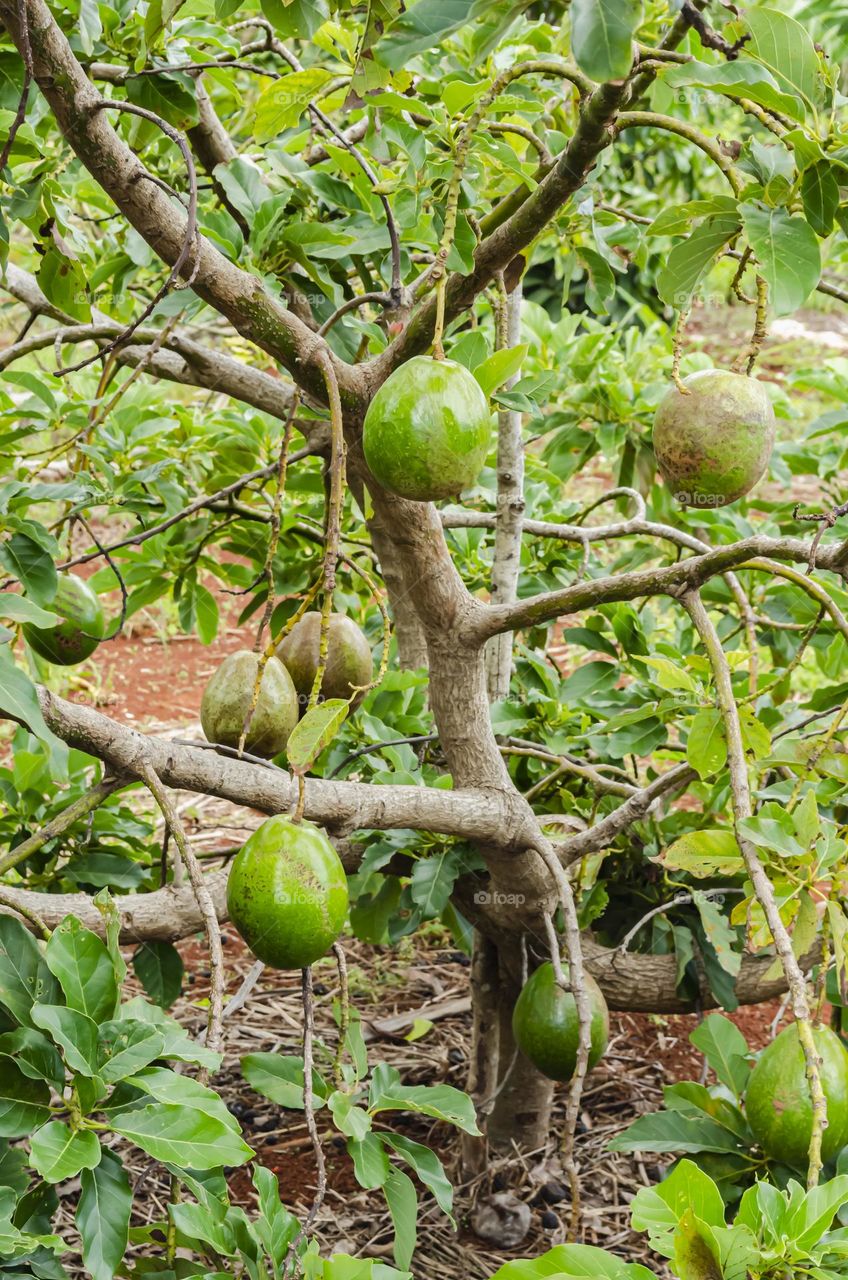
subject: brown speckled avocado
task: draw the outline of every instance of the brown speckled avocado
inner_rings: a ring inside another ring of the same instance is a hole
[[[325,699],[348,699],[355,687],[365,686],[371,681],[373,668],[371,648],[364,634],[354,621],[339,613],[330,614],[327,663],[321,687],[321,696]],[[288,670],[298,694],[301,712],[305,710],[318,667],[321,620],[320,611],[309,611],[301,618],[278,648],[279,657]],[[356,696],[353,706],[358,705],[364,694]]]
[[[246,650],[241,650],[226,657],[208,683],[203,694],[200,717],[204,733],[209,741],[232,747],[238,746],[245,718],[251,703],[258,667],[259,655]],[[297,694],[288,671],[277,658],[271,657],[264,668],[258,701],[250,723],[245,745],[247,752],[270,758],[283,750],[298,719]]]
[[[766,388],[755,379],[718,368],[701,371],[683,379],[688,395],[672,387],[657,409],[653,431],[653,444],[657,464],[665,482],[681,505],[706,508],[724,507],[750,492],[766,471],[774,443],[775,417]]]

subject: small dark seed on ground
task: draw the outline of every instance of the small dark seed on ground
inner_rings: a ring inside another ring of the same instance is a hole
[[[558,1215],[549,1209],[544,1212],[541,1217],[542,1227],[547,1230],[554,1230],[560,1225]]]

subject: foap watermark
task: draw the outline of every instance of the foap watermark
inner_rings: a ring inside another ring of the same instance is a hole
[[[479,890],[474,893],[473,900],[476,905],[483,906],[511,906],[518,907],[526,903],[526,895],[518,893],[510,893],[494,890]]]

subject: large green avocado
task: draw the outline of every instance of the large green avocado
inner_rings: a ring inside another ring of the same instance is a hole
[[[348,906],[347,877],[337,853],[323,832],[307,822],[295,823],[288,816],[278,815],[267,819],[248,839],[233,861],[227,885],[227,905],[230,919],[253,953],[267,964],[277,969],[297,969],[307,967],[326,954],[344,927]]]
[[[812,1105],[805,1070],[805,1060],[796,1025],[792,1024],[779,1034],[762,1053],[751,1074],[746,1092],[745,1107],[748,1122],[761,1147],[772,1158],[799,1170],[806,1168],[812,1131]],[[825,1160],[833,1159],[848,1142],[848,1052],[831,1029],[823,1026],[814,1030],[814,1039],[821,1061],[821,1081],[827,1104],[828,1125],[823,1134],[822,1155]]]
[[[752,378],[719,368],[697,372],[683,380],[689,395],[672,387],[657,409],[653,431],[653,445],[659,470],[679,503],[688,507],[717,508],[730,504],[751,491],[767,469],[775,436],[775,419],[771,402],[763,385]]]
[[[203,731],[209,741],[231,747],[238,746],[244,723],[252,699],[260,656],[247,650],[240,650],[226,657],[209,681],[203,693],[200,716]],[[298,719],[298,703],[297,694],[288,671],[276,657],[270,657],[263,671],[258,701],[251,719],[245,744],[247,752],[270,758],[283,750]]]
[[[363,446],[367,464],[381,486],[402,497],[420,502],[455,497],[474,484],[485,461],[490,444],[491,416],[487,398],[475,378],[465,367],[452,360],[417,356],[395,370],[376,392],[366,413],[363,429]]]
[[[579,1041],[579,1020],[574,996],[558,986],[552,964],[548,961],[535,970],[521,991],[513,1012],[513,1032],[518,1046],[543,1075],[558,1081],[568,1081],[574,1075]],[[593,1068],[606,1050],[609,1034],[609,1016],[605,999],[595,980],[586,972],[585,980],[592,1011],[589,1069]]]
[[[46,608],[62,617],[61,622],[51,627],[38,627],[27,623],[23,628],[24,635],[31,648],[43,658],[56,665],[70,666],[82,662],[93,654],[105,632],[105,621],[103,612],[97,597],[86,581],[70,574],[59,576],[55,597]]]
[[[339,613],[331,613],[329,623],[327,662],[320,692],[323,699],[348,699],[355,687],[364,687],[371,681],[373,669],[371,648],[364,634],[354,621]],[[301,712],[305,711],[318,667],[321,624],[321,612],[309,611],[299,620],[278,647],[278,655],[290,674],[299,698]],[[364,693],[357,695],[353,705],[357,706],[364,696]]]

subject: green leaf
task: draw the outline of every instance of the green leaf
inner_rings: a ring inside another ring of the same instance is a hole
[[[154,1103],[146,1107],[113,1115],[111,1121],[113,1130],[134,1143],[155,1159],[198,1171],[230,1166],[236,1167],[245,1163],[253,1153],[241,1137],[219,1120],[192,1107]]]
[[[138,1072],[165,1053],[165,1037],[159,1028],[148,1023],[126,1018],[121,1018],[101,1024],[98,1033],[98,1073],[107,1083],[114,1083]]]
[[[284,38],[310,39],[328,18],[329,14],[326,0],[261,0],[261,7],[264,14],[273,24],[279,34]]]
[[[73,1130],[65,1123],[55,1120],[44,1125],[33,1134],[30,1143],[30,1162],[43,1179],[50,1183],[57,1183],[76,1176],[83,1169],[94,1169],[101,1159],[101,1147],[96,1134],[89,1130]]]
[[[473,369],[474,376],[487,396],[518,373],[529,349],[526,343],[515,347],[496,351]]]
[[[172,1005],[181,992],[184,967],[180,954],[171,943],[160,941],[143,942],[133,954],[133,969],[148,996],[159,1006],[166,1009]]]
[[[421,920],[429,920],[438,917],[447,905],[456,882],[463,868],[462,852],[455,847],[447,846],[431,857],[416,859],[409,887],[412,900],[419,909]]]
[[[98,0],[80,0],[79,19],[79,28],[80,40],[83,53],[88,57],[92,55],[94,48],[102,33],[102,23],[100,17]]]
[[[58,582],[58,576],[52,557],[40,543],[25,533],[16,532],[7,540],[0,542],[0,563],[21,582],[27,593],[38,604],[44,606],[49,605],[55,596]]]
[[[138,76],[129,78],[125,84],[128,100],[156,114],[181,131],[185,131],[198,123],[199,113],[193,82],[189,76],[181,73],[170,73],[166,75]]]
[[[0,1139],[0,1188],[9,1188],[18,1195],[22,1195],[26,1190],[30,1181],[30,1176],[28,1172],[25,1152],[20,1148],[14,1148],[4,1139]]]
[[[31,1025],[31,1011],[35,1001],[52,1001],[60,997],[58,985],[47,967],[38,944],[19,920],[7,915],[0,915],[0,1002],[20,1024]],[[0,661],[0,680],[5,675]]]
[[[322,67],[314,67],[285,74],[262,91],[256,103],[254,119],[254,136],[257,143],[268,142],[286,129],[297,125],[302,115],[332,77],[331,72]]]
[[[801,192],[806,220],[819,236],[826,236],[831,233],[840,203],[840,194],[839,185],[832,166],[827,160],[821,160],[807,168],[802,175]]]
[[[693,1210],[689,1207],[682,1215],[675,1232],[673,1256],[676,1274],[683,1280],[723,1280],[723,1273],[716,1258],[705,1228],[698,1220]]]
[[[0,1055],[8,1056],[30,1078],[43,1080],[52,1085],[57,1092],[61,1093],[65,1085],[65,1069],[61,1058],[54,1044],[40,1032],[26,1026],[10,1032],[0,1035]]]
[[[91,320],[91,306],[88,294],[86,274],[80,263],[67,257],[51,246],[42,257],[37,276],[38,284],[49,302],[69,317],[84,324]]]
[[[293,730],[286,747],[286,755],[290,769],[299,775],[307,772],[325,749],[333,740],[349,714],[350,703],[343,699],[328,699],[308,710]]]
[[[28,623],[42,628],[52,626],[60,621],[59,615],[42,608],[27,597],[17,595],[7,591],[0,591],[0,617],[16,622]]]
[[[719,1081],[728,1087],[739,1098],[744,1092],[752,1069],[748,1061],[749,1051],[744,1035],[730,1020],[719,1014],[710,1014],[689,1035],[690,1042],[703,1054]]]
[[[382,1136],[392,1147],[413,1169],[420,1180],[433,1195],[442,1211],[452,1220],[453,1190],[440,1159],[430,1148],[401,1135],[388,1133]]]
[[[668,86],[674,88],[693,86],[713,90],[735,100],[746,98],[770,110],[776,111],[797,120],[803,120],[805,116],[804,105],[798,97],[781,92],[778,82],[766,68],[752,61],[738,59],[731,62],[708,64],[695,61],[669,68],[661,77]]]
[[[579,67],[589,76],[598,81],[619,80],[629,73],[633,60],[633,41],[643,17],[641,0],[572,0],[571,13],[571,33],[572,53]]]
[[[0,1062],[0,1137],[15,1138],[25,1136],[49,1118],[50,1089],[44,1081],[30,1078],[8,1057],[1,1057]]]
[[[245,1078],[254,1089],[278,1105],[293,1109],[303,1109],[303,1094],[304,1070],[302,1057],[269,1053],[246,1054],[241,1060],[241,1068]],[[316,1109],[324,1104],[328,1093],[327,1084],[317,1072],[313,1070],[313,1092]]]
[[[665,657],[645,657],[639,660],[656,673],[656,682],[661,688],[671,692],[680,690],[690,692],[696,692],[698,687],[694,677],[682,667]]]
[[[98,1029],[93,1020],[83,1013],[57,1005],[38,1004],[32,1008],[32,1021],[48,1033],[59,1046],[70,1069],[92,1078],[98,1074]]]
[[[694,1212],[705,1224],[723,1227],[725,1221],[724,1204],[720,1192],[711,1178],[691,1161],[682,1160],[662,1183],[655,1187],[641,1187],[632,1203],[632,1225],[635,1230],[648,1232],[652,1245],[668,1255],[662,1246],[663,1238],[673,1231],[687,1212]]]
[[[821,279],[821,259],[819,245],[813,230],[802,217],[789,214],[785,208],[770,208],[754,203],[745,203],[740,206],[748,241],[759,262],[760,271],[768,285],[770,298],[776,315],[786,315],[800,308]]]
[[[128,1176],[120,1159],[109,1150],[104,1150],[100,1164],[92,1170],[84,1169],[81,1176],[81,1190],[76,1210],[76,1224],[82,1239],[82,1256],[88,1274],[95,1280],[112,1280],[124,1255],[128,1239],[132,1197]]]
[[[360,1138],[348,1138],[347,1149],[353,1161],[355,1175],[360,1186],[368,1190],[376,1189],[384,1186],[390,1174],[391,1168],[384,1144],[384,1136],[371,1132],[367,1132]]]
[[[663,302],[679,310],[685,310],[689,305],[702,278],[727,245],[740,231],[740,219],[735,213],[724,212],[707,218],[695,228],[687,238],[673,247],[657,278],[657,289]]]
[[[702,781],[717,774],[723,769],[727,759],[727,749],[721,712],[712,708],[707,708],[698,712],[693,719],[687,739],[687,760],[691,767],[695,769]]]
[[[738,1138],[722,1124],[705,1116],[698,1117],[672,1110],[665,1110],[640,1117],[607,1145],[611,1151],[642,1151],[662,1154],[711,1152],[738,1154],[740,1147]]]
[[[220,1122],[226,1129],[235,1134],[239,1134],[239,1125],[218,1093],[189,1076],[180,1074],[166,1067],[148,1067],[127,1079],[128,1084],[143,1091],[160,1102],[184,1108],[192,1108]]]
[[[197,583],[194,590],[195,610],[195,617],[198,636],[203,644],[210,645],[217,635],[219,623],[219,612],[216,600],[210,591],[201,583]]]
[[[103,941],[95,934],[84,927],[76,917],[68,916],[54,930],[46,948],[45,959],[50,970],[59,981],[69,1007],[87,1015],[96,1022],[112,1018],[119,999],[119,990],[111,958]]]
[[[722,968],[733,977],[738,976],[743,954],[737,948],[737,938],[734,930],[716,902],[705,894],[697,891],[693,893],[694,903],[699,913],[705,937],[711,945]]]
[[[685,834],[671,844],[663,853],[661,859],[666,868],[684,871],[699,879],[708,879],[719,876],[734,876],[744,871],[744,863],[733,831],[725,828],[707,828]]]
[[[43,718],[35,686],[26,673],[16,666],[6,645],[0,645],[0,715],[9,716],[21,722],[42,741],[52,744],[57,741]]]
[[[848,1175],[840,1175],[808,1191],[802,1202],[792,1212],[786,1225],[787,1236],[793,1243],[794,1248],[800,1252],[812,1249],[830,1228],[837,1210],[848,1201]]]
[[[405,13],[392,26],[389,31],[374,47],[374,55],[381,64],[394,70],[400,69],[419,54],[437,46],[450,34],[467,24],[473,17],[473,7],[468,0],[419,0],[416,4],[408,6]]]
[[[745,11],[745,21],[753,38],[745,45],[745,55],[752,55],[770,71],[781,88],[802,98],[806,104],[812,106],[819,97],[822,84],[819,59],[812,40],[805,27],[793,18],[777,9],[751,7]]]
[[[405,1269],[409,1267],[417,1242],[417,1197],[414,1185],[409,1177],[397,1168],[392,1167],[383,1188],[395,1231],[394,1246],[394,1258],[397,1265]]]
[[[370,1089],[369,1108],[372,1112],[391,1110],[408,1110],[450,1123],[470,1134],[475,1135],[479,1133],[474,1105],[470,1096],[448,1085],[424,1086],[406,1086],[401,1083],[398,1071],[381,1062],[373,1071]]]

